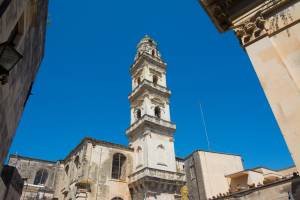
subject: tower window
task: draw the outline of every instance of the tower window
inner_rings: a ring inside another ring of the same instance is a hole
[[[68,164],[65,168],[65,171],[68,176],[69,170],[69,166]]]
[[[112,164],[112,173],[111,175],[112,179],[121,179],[125,177],[125,173],[124,175],[125,169],[124,170],[125,166],[125,164],[124,166],[126,160],[126,156],[124,156],[124,155],[120,153],[116,153],[115,155],[114,153]]]
[[[74,161],[76,168],[79,168],[80,163],[79,159],[79,155],[78,157],[77,155]]]
[[[155,50],[153,48],[152,52],[152,56],[155,56]]]
[[[141,78],[139,77],[138,76],[137,80],[136,80],[138,85],[140,85],[141,81]]]
[[[138,109],[136,111],[136,117],[137,119],[141,119],[142,113],[141,115],[141,111],[142,110]]]
[[[161,118],[161,110],[159,106],[156,106],[154,110],[155,115],[156,117]]]
[[[46,182],[48,177],[48,173],[46,169],[39,169],[41,170],[37,171],[36,176],[35,174],[34,185],[44,185]]]
[[[156,84],[157,84],[158,80],[158,77],[155,75],[153,75],[152,79],[153,77],[153,83]]]

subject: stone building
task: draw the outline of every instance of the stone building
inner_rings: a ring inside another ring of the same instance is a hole
[[[300,87],[300,0],[226,0],[222,1],[212,0],[199,0],[199,1],[217,27],[219,31],[224,32],[228,30],[233,30],[245,50],[249,56],[264,91],[287,144],[299,173],[300,169],[300,97],[299,91]]]
[[[63,160],[49,161],[21,156],[11,155],[9,161],[9,165],[16,167],[25,181],[22,196],[22,200],[41,199],[49,199],[68,200],[72,199],[85,200],[171,200],[183,199],[198,200],[224,198],[234,198],[244,192],[246,197],[250,192],[257,193],[256,199],[266,199],[265,195],[274,199],[279,194],[283,196],[295,195],[299,190],[290,183],[299,181],[295,168],[291,168],[280,171],[276,171],[265,168],[260,168],[244,170],[242,156],[222,153],[202,151],[195,151],[185,158],[176,157],[174,149],[174,133],[177,127],[171,120],[169,99],[172,92],[167,88],[166,73],[166,65],[161,56],[155,41],[146,35],[137,46],[137,53],[130,70],[132,81],[132,92],[129,96],[131,119],[130,125],[126,132],[129,142],[128,146],[120,145],[85,137]],[[275,192],[260,192],[269,189]]]
[[[45,36],[48,0],[0,0],[0,172],[15,134],[18,124],[27,101],[31,93],[32,86],[44,54]]]

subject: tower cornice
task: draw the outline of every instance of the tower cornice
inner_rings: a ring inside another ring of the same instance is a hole
[[[137,69],[141,66],[142,66],[143,62],[146,61],[153,64],[158,67],[162,68],[164,71],[166,68],[167,64],[160,59],[156,58],[145,52],[141,54],[132,65],[130,69],[130,73],[133,74],[134,74]]]
[[[131,125],[126,131],[126,135],[129,137],[133,137],[138,133],[142,133],[144,132],[139,130],[143,129],[150,128],[158,130],[166,135],[173,136],[173,135],[176,130],[176,125],[168,121],[155,117],[148,115],[144,115],[143,117]]]
[[[128,97],[129,101],[132,102],[145,91],[149,90],[150,91],[157,93],[167,98],[169,98],[171,94],[171,91],[167,88],[160,85],[156,84],[153,83],[148,80],[144,79],[138,87],[136,87]]]

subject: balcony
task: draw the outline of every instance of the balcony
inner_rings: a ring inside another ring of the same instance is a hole
[[[152,116],[148,115],[144,115],[142,118],[130,126],[126,131],[126,135],[130,136],[134,134],[136,131],[138,129],[146,125],[147,125],[158,128],[159,129],[171,134],[176,131],[176,125],[168,121]]]
[[[140,84],[140,85],[135,88],[129,96],[128,98],[130,101],[136,97],[138,93],[142,91],[142,89],[146,89],[155,91],[161,94],[165,94],[168,98],[171,94],[170,90],[165,87],[161,86],[162,85],[155,84],[148,80],[144,79]]]
[[[186,178],[185,174],[176,172],[173,172],[161,170],[150,168],[145,168],[141,170],[137,172],[136,172],[129,176],[129,184],[136,182],[143,179],[149,179],[153,178],[156,179],[160,179],[164,180],[168,182],[173,182],[182,183],[186,182]]]

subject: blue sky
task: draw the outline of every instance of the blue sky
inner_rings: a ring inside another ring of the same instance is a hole
[[[84,1],[74,0],[50,0],[49,11],[51,22],[48,27],[47,35],[46,54],[33,88],[33,94],[30,98],[24,113],[11,149],[11,153],[53,160],[63,159],[85,136],[127,145],[125,130],[129,125],[129,103],[127,97],[131,90],[129,68],[133,61],[136,49],[136,45],[145,34],[149,34],[157,41],[164,60],[168,63],[167,80],[172,93],[171,102],[171,116],[177,127],[175,138],[175,145],[177,156],[184,157],[197,149],[208,149],[201,117],[200,102],[204,108],[211,150],[243,155],[246,168],[264,165],[276,169],[291,166],[292,162],[285,143],[248,57],[233,34],[229,32],[225,34],[218,33],[208,17],[196,0],[154,0],[108,1],[88,0]]]

